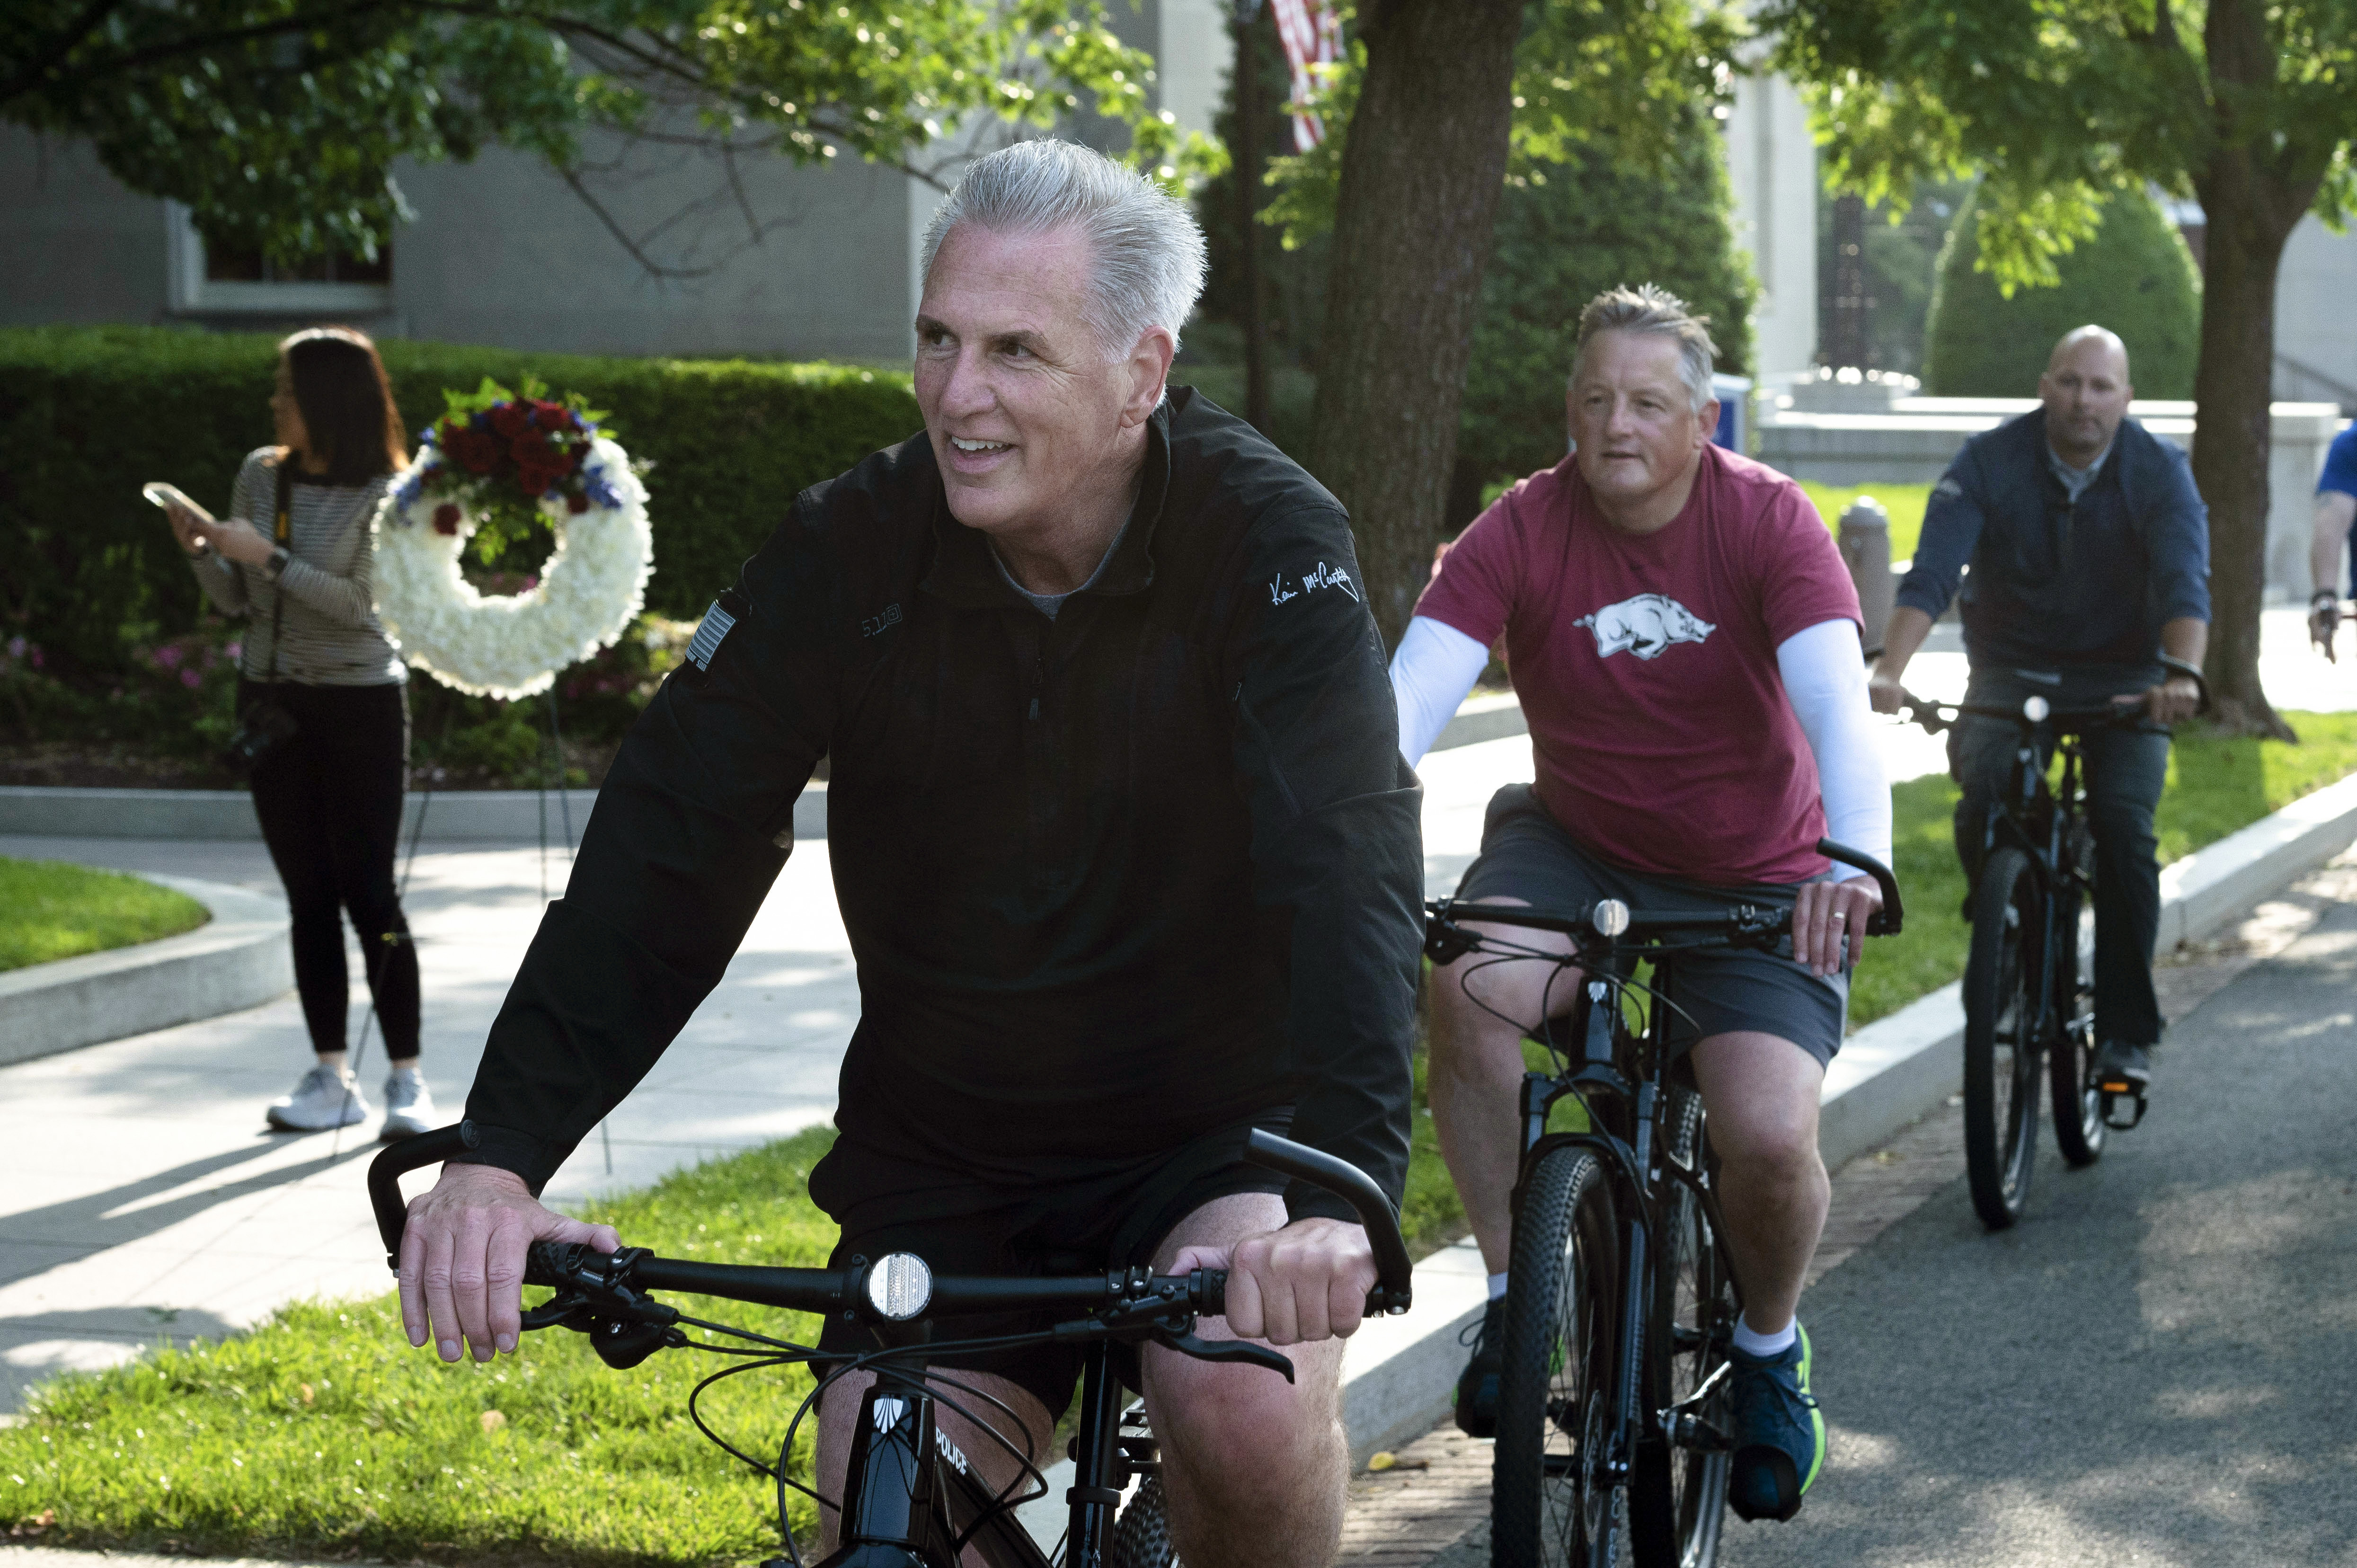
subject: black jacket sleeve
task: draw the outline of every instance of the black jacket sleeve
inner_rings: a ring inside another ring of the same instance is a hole
[[[1226,633],[1228,689],[1235,694],[1235,778],[1251,812],[1254,901],[1278,913],[1289,935],[1286,1036],[1292,1075],[1300,1085],[1291,1136],[1360,1166],[1398,1204],[1404,1192],[1410,1145],[1414,999],[1422,928],[1421,786],[1398,752],[1396,710],[1379,635],[1364,601],[1347,521],[1338,510],[1319,505],[1256,522],[1242,552],[1243,587]],[[1352,1218],[1349,1206],[1321,1190],[1297,1183],[1286,1196],[1291,1215]]]
[[[483,1139],[472,1161],[517,1172],[538,1191],[592,1128],[641,1079],[720,979],[787,856],[793,803],[826,747],[837,696],[837,568],[825,532],[797,516],[749,561],[727,603],[738,616],[703,671],[688,665],[673,673],[628,736],[600,791],[564,897],[550,906],[493,1026],[466,1109]]]

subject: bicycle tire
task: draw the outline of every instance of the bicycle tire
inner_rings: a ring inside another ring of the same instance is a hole
[[[1991,1231],[2011,1227],[2024,1211],[2035,1162],[2037,1121],[2042,1099],[2036,1024],[2040,1008],[2032,934],[2040,929],[2042,892],[2029,855],[2008,845],[1990,854],[1974,895],[1971,947],[1963,986],[1965,1013],[1964,1080],[1964,1136],[1970,1191],[1975,1210]]]
[[[1114,1530],[1108,1555],[1108,1568],[1178,1568],[1178,1559],[1170,1537],[1165,1496],[1158,1475],[1147,1476],[1120,1512]]]
[[[2076,961],[2072,972],[2061,977],[2057,989],[2064,1026],[2050,1053],[2050,1074],[2056,1142],[2067,1164],[2075,1168],[2093,1165],[2103,1154],[2108,1131],[2101,1111],[2102,1098],[2094,1086],[2094,1060],[2100,1047],[2090,1025],[2093,1010],[2093,932],[2091,923],[2076,920],[2068,923],[2077,928]]]
[[[1610,1387],[1620,1287],[1612,1199],[1600,1164],[1583,1150],[1566,1146],[1544,1155],[1525,1185],[1514,1218],[1494,1461],[1491,1548],[1493,1568],[1569,1564],[1573,1568],[1622,1568],[1626,1488],[1593,1484],[1611,1418]]]
[[[1701,1200],[1684,1184],[1670,1181],[1664,1192],[1645,1361],[1648,1403],[1653,1411],[1671,1409],[1690,1398],[1728,1358],[1737,1310],[1731,1271]],[[1662,1433],[1651,1432],[1636,1455],[1630,1498],[1631,1543],[1638,1568],[1713,1568],[1719,1547],[1732,1458],[1728,1450],[1672,1446]],[[1665,1129],[1671,1154],[1698,1168],[1708,1159],[1706,1132],[1698,1094],[1678,1088]],[[1721,1434],[1732,1432],[1731,1390],[1723,1377],[1714,1393],[1692,1412]]]

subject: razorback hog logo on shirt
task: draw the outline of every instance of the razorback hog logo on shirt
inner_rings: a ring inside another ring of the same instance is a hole
[[[1589,628],[1596,638],[1599,659],[1630,650],[1641,660],[1652,660],[1675,642],[1703,643],[1717,627],[1701,619],[1675,600],[1658,593],[1646,593],[1604,607],[1572,623]]]

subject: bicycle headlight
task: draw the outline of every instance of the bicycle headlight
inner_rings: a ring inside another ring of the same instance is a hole
[[[1617,899],[1609,898],[1598,901],[1590,913],[1590,924],[1598,934],[1607,938],[1617,937],[1628,929],[1631,912],[1625,903]]]
[[[896,1252],[881,1257],[869,1271],[865,1287],[872,1307],[886,1319],[899,1321],[913,1318],[923,1313],[929,1305],[932,1281],[929,1265],[913,1254]]]
[[[2024,717],[2031,723],[2042,723],[2051,711],[2050,703],[2043,696],[2033,694],[2025,699],[2021,708]]]

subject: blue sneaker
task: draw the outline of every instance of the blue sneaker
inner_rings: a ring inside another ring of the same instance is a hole
[[[1825,1423],[1810,1387],[1813,1354],[1803,1328],[1783,1353],[1762,1360],[1732,1350],[1732,1413],[1735,1444],[1727,1502],[1744,1520],[1788,1520],[1799,1512],[1803,1497],[1821,1471],[1827,1448]]]
[[[1451,1396],[1455,1420],[1460,1430],[1476,1438],[1495,1437],[1502,1360],[1504,1300],[1500,1298],[1490,1301],[1475,1331],[1470,1358]]]

